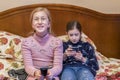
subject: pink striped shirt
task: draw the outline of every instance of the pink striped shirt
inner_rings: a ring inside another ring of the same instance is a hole
[[[41,38],[37,36],[34,34],[33,36],[29,36],[29,37],[23,39],[22,44],[22,52],[25,68],[25,69],[29,76],[28,75],[28,80],[35,80],[34,76],[34,72],[38,69],[42,68],[40,67],[52,66],[52,68],[48,70],[53,74],[51,75],[55,76],[59,75],[62,69],[63,54],[63,50],[62,41],[59,39],[49,34],[48,33],[45,37]]]

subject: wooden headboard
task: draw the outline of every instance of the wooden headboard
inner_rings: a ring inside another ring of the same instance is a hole
[[[104,55],[108,57],[120,58],[120,14],[105,14],[95,11],[85,8],[72,5],[62,4],[31,4],[33,5],[29,5],[18,7],[1,12],[0,13],[0,30],[2,30],[17,34],[22,36],[26,36],[31,30],[31,28],[29,20],[29,16],[32,10],[35,8],[40,6],[48,8],[51,12],[52,16],[52,26],[53,30],[56,35],[61,35],[65,34],[65,27],[67,22],[71,20],[78,20],[82,24],[83,32],[86,34],[93,40],[97,47],[97,50],[103,54]]]

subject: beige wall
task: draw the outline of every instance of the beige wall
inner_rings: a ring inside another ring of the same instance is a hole
[[[95,10],[99,12],[111,14],[118,13],[116,14],[120,14],[120,0],[0,0],[0,12],[8,9],[11,8],[25,5],[39,3],[59,3],[70,4],[79,6],[89,8]]]

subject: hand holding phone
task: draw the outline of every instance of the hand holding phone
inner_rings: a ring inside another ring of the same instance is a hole
[[[72,56],[76,55],[76,52],[73,48],[72,50],[72,46],[70,46],[66,49],[65,54],[68,56]]]
[[[76,53],[75,58],[78,60],[82,60],[83,55],[82,54],[80,51]]]

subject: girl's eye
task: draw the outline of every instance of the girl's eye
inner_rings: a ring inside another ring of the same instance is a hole
[[[73,34],[70,34],[70,36],[73,36]]]
[[[46,20],[46,18],[42,17],[41,20]]]
[[[75,36],[78,36],[80,34],[75,34]]]
[[[33,19],[36,20],[36,21],[40,19],[42,21],[46,20],[47,19],[43,17],[41,18],[40,18],[37,17]]]
[[[40,18],[34,18],[34,20],[38,20]]]

